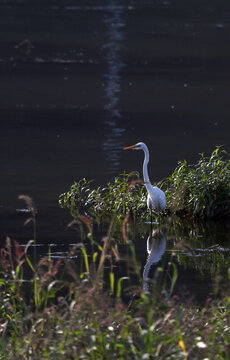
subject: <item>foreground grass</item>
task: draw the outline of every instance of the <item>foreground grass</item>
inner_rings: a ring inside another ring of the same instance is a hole
[[[85,257],[81,273],[76,267],[76,262],[70,258],[77,251],[85,250],[84,245],[79,244],[71,248],[68,256],[63,263],[59,260],[55,261],[50,258],[42,258],[34,269],[27,254],[23,251],[18,243],[13,242],[8,238],[5,247],[1,250],[0,265],[0,284],[1,288],[0,303],[0,334],[0,357],[4,359],[115,359],[230,359],[230,295],[225,294],[222,300],[218,302],[208,299],[203,307],[198,307],[180,300],[178,296],[154,284],[154,292],[146,294],[140,289],[135,289],[136,295],[128,305],[124,304],[121,298],[120,280],[115,284],[112,267],[110,271],[110,288],[106,293],[103,289],[103,263],[110,253],[115,252],[108,237],[100,253],[98,247],[99,262],[93,261],[97,258],[94,252],[93,260],[90,265]],[[28,280],[29,268],[31,275]]]
[[[218,304],[210,304],[201,309],[176,304],[174,300],[168,301],[162,300],[157,303],[150,298],[143,295],[139,302],[137,310],[128,310],[119,300],[116,303],[93,287],[78,287],[72,296],[74,300],[70,302],[63,298],[59,298],[56,304],[45,308],[39,312],[31,312],[26,309],[22,312],[8,314],[8,319],[2,318],[2,328],[6,328],[1,338],[1,355],[5,359],[60,359],[64,358],[71,359],[176,359],[229,359],[230,355],[229,345],[230,341],[230,319],[229,298]]]

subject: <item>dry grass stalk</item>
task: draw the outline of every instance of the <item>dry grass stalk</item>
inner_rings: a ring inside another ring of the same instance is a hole
[[[127,243],[128,239],[128,229],[130,222],[130,211],[126,216],[123,222],[122,228],[122,232],[124,241],[126,241]]]
[[[37,211],[37,210],[31,197],[27,195],[20,195],[19,194],[18,199],[25,201],[27,208],[31,213],[34,219],[36,217]]]
[[[63,259],[58,259],[56,262],[52,261],[52,259],[43,257],[39,262],[37,266],[37,270],[35,276],[35,277],[38,276],[41,278],[42,282],[44,282],[51,278],[55,277],[59,271],[62,260]]]
[[[102,252],[100,259],[100,260],[97,272],[97,276],[98,278],[100,274],[103,267],[104,262],[106,257],[107,250],[109,246],[110,242],[110,238],[111,237],[107,236],[102,240],[104,240],[104,244]]]

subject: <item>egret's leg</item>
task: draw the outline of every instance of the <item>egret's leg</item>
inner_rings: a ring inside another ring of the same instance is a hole
[[[152,209],[150,206],[150,238],[152,238]]]
[[[159,230],[161,228],[163,217],[163,213],[159,213],[159,218],[158,216],[159,220]]]

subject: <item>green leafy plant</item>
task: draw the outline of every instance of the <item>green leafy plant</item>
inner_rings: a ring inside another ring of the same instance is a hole
[[[226,152],[217,146],[209,158],[201,154],[201,158],[197,164],[193,166],[188,165],[186,161],[180,162],[178,166],[170,177],[165,181],[164,186],[167,188],[166,193],[168,202],[168,206],[172,213],[180,215],[193,216],[203,218],[220,218],[230,215],[230,159],[226,159]]]
[[[105,187],[99,187],[96,189],[91,189],[92,182],[82,178],[80,181],[73,184],[68,192],[60,195],[59,202],[61,207],[70,209],[72,216],[75,218],[82,213],[92,216],[96,219],[102,217],[115,213],[119,216],[123,216],[130,211],[134,214],[142,218],[147,215],[146,196],[146,192],[145,187],[138,174],[129,174],[123,173],[120,177],[116,177],[113,183],[109,182]]]

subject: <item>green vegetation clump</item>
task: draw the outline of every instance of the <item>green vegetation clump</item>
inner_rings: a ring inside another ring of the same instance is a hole
[[[188,165],[186,161],[180,162],[178,166],[170,177],[166,180],[164,184],[167,188],[166,193],[168,202],[168,206],[172,213],[203,218],[222,218],[230,215],[230,159],[224,159],[226,156],[226,152],[219,147],[216,147],[209,159],[202,154],[198,163],[193,166]]]
[[[176,214],[180,216],[197,217],[202,219],[209,218],[222,218],[230,216],[230,159],[226,159],[226,152],[217,146],[209,158],[201,154],[201,157],[197,164],[193,166],[187,164],[186,160],[180,162],[172,175],[163,182],[162,187],[166,194],[167,198],[167,209],[168,214]],[[59,202],[61,207],[70,209],[71,214],[75,219],[80,214],[85,214],[89,215],[95,219],[108,216],[114,213],[118,216],[123,217],[130,212],[141,221],[150,216],[146,204],[146,189],[143,181],[139,179],[138,175],[124,173],[119,177],[115,178],[113,183],[109,182],[104,188],[100,187],[96,189],[91,189],[92,181],[88,181],[84,179],[74,183],[68,192],[60,195]]]
[[[147,215],[146,196],[146,192],[144,184],[139,178],[138,174],[134,173],[128,174],[124,173],[119,176],[121,177],[116,177],[113,183],[109,182],[103,189],[100,185],[97,189],[91,189],[92,181],[87,181],[85,178],[73,184],[68,192],[60,195],[59,202],[61,207],[70,209],[70,211],[73,217],[77,218],[79,214],[84,214],[92,216],[94,219],[107,216],[115,213],[119,216],[125,216],[130,210],[135,216],[142,217]]]

